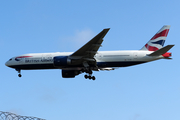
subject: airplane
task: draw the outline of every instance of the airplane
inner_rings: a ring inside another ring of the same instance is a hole
[[[92,75],[93,71],[108,70],[106,71],[114,70],[117,68],[122,67],[126,67],[140,64],[150,62],[155,60],[164,59],[173,59],[171,58],[170,58],[172,54],[168,51],[175,45],[168,45],[164,47],[163,47],[170,28],[170,26],[168,25],[164,25],[140,50],[113,51],[98,51],[98,50],[102,45],[103,39],[105,35],[106,35],[110,28],[104,29],[98,34],[83,46],[81,48],[74,52],[66,52],[44,53],[36,53],[20,55],[15,57],[13,57],[6,62],[5,65],[11,68],[14,68],[19,73],[18,76],[21,77],[21,70],[26,70],[49,69],[62,69],[62,77],[65,78],[73,78],[78,75],[82,73],[85,73],[84,77],[87,79],[93,80],[97,79]]]

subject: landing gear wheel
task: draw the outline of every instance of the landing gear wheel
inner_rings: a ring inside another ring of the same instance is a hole
[[[92,76],[92,80],[95,80],[96,79],[95,76]]]
[[[17,75],[20,77],[22,77],[22,75],[20,74]]]
[[[84,72],[85,70],[86,74],[85,76],[84,74],[84,78],[87,79],[92,80],[90,79],[95,80],[96,79],[95,76],[92,76],[93,72],[91,69],[86,69],[81,71]]]
[[[86,79],[90,77],[88,75],[84,75],[85,79]]]

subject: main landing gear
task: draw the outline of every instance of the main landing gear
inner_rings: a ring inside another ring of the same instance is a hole
[[[18,77],[22,77],[21,73],[21,69],[16,69],[16,71],[18,71],[19,75],[18,73]]]
[[[96,79],[95,76],[92,76],[88,75],[90,76],[86,75],[84,76],[87,80],[89,77],[90,81],[91,79],[94,80]]]
[[[89,64],[86,62],[88,61],[84,61],[83,64],[84,68],[83,72],[86,72],[88,74],[84,75],[85,79],[88,79],[88,77],[90,81],[91,79],[94,80],[96,79],[95,76],[92,76],[92,72],[93,73],[91,69],[90,68]]]
[[[85,79],[88,79],[88,77],[90,81],[91,79],[94,80],[96,79],[95,76],[92,76],[92,71],[87,71],[89,72],[85,72],[88,74],[84,75]]]

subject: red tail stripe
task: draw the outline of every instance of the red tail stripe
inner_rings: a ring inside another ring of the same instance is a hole
[[[147,44],[144,46],[150,51],[157,51],[159,49],[156,47],[150,46]]]
[[[154,35],[151,39],[152,40],[153,40],[159,37],[167,37],[167,35],[169,31],[169,29],[166,29],[161,32]]]

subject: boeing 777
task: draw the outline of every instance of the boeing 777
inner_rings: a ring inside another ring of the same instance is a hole
[[[13,57],[6,62],[5,65],[9,67],[13,68],[19,72],[18,76],[21,77],[21,70],[25,70],[46,69],[62,69],[62,77],[65,78],[73,78],[78,75],[82,73],[86,73],[83,77],[90,79],[95,80],[95,76],[92,75],[93,71],[108,70],[113,70],[119,67],[126,67],[149,62],[160,59],[171,59],[171,53],[167,52],[175,45],[168,45],[164,47],[163,46],[169,31],[170,27],[169,25],[165,25],[144,45],[142,49],[138,50],[118,51],[98,51],[99,47],[100,48],[103,41],[104,36],[106,35],[109,30],[109,28],[103,30],[83,46],[81,48],[74,52],[64,52],[46,53],[42,53],[26,54],[14,57]]]

